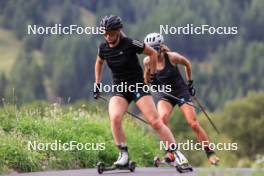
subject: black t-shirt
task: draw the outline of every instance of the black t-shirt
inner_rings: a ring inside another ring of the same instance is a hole
[[[144,50],[145,44],[137,40],[134,40],[126,37],[122,37],[120,40],[119,44],[115,47],[111,48],[107,42],[105,42],[101,43],[99,48],[98,55],[99,55],[101,59],[106,60],[107,63],[112,72],[112,74],[114,81],[121,81],[128,82],[134,80],[139,80],[143,79],[143,72],[138,59],[137,54],[141,54]]]

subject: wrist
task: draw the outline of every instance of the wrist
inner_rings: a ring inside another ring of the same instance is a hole
[[[101,83],[100,82],[96,83],[98,82],[94,82],[94,86],[96,87],[100,87]]]
[[[103,83],[96,83],[95,81],[94,86],[94,92],[99,93],[101,88],[101,84]]]
[[[187,81],[187,85],[189,86],[193,85],[193,82],[195,82],[191,79]]]

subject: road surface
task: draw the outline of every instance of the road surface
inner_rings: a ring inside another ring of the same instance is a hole
[[[102,176],[106,175],[111,176],[116,176],[114,175],[121,176],[180,176],[224,176],[226,175],[231,176],[235,175],[244,176],[249,176],[253,174],[254,173],[263,173],[264,176],[264,170],[259,170],[247,168],[228,168],[224,169],[214,168],[195,168],[193,172],[180,174],[173,168],[136,168],[136,172],[132,173],[128,171],[115,171],[103,172]],[[78,170],[74,170],[54,171],[39,172],[27,173],[15,173],[4,175],[7,176],[96,176],[100,175],[98,174],[96,169],[82,169]]]

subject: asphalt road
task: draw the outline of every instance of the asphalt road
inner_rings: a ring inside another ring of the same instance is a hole
[[[226,176],[226,175],[230,176],[234,175],[238,176],[249,176],[254,173],[260,173],[260,172],[264,174],[264,169],[260,170],[245,168],[228,168],[224,169],[214,168],[195,168],[193,172],[185,173],[181,174],[176,171],[176,169],[172,168],[136,168],[136,172],[132,173],[128,171],[113,171],[105,172],[101,175],[107,175],[112,176],[110,175],[127,176],[180,176],[178,175],[185,176]],[[7,176],[96,176],[100,175],[98,174],[96,169],[82,169],[78,170],[54,171],[41,172],[25,173],[14,173],[6,175]]]

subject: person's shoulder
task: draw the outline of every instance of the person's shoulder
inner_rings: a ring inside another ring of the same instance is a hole
[[[144,43],[140,41],[141,40],[131,38],[129,37],[123,37],[122,39],[123,41],[133,43],[131,44],[138,43]]]
[[[150,60],[150,58],[151,57],[147,56],[143,59],[144,66],[145,65],[149,64]]]
[[[128,38],[126,40],[131,44],[138,47],[144,48],[144,43],[139,40],[126,37]]]
[[[177,52],[167,52],[168,57],[171,64],[175,66],[177,64],[181,63],[181,61],[183,57],[182,55]]]
[[[104,41],[100,43],[99,48],[99,49],[103,49],[107,47],[107,45],[106,41]]]
[[[122,37],[121,41],[122,39],[122,42],[131,44],[133,40],[133,39],[130,38],[125,36],[126,37]]]
[[[102,42],[101,42],[98,48],[98,54],[101,58],[102,60],[103,58],[103,56],[105,52],[108,45],[107,45],[106,41]]]
[[[166,52],[166,53],[169,57],[170,58],[175,58],[176,57],[177,58],[180,54],[178,52],[168,51],[170,52]]]

